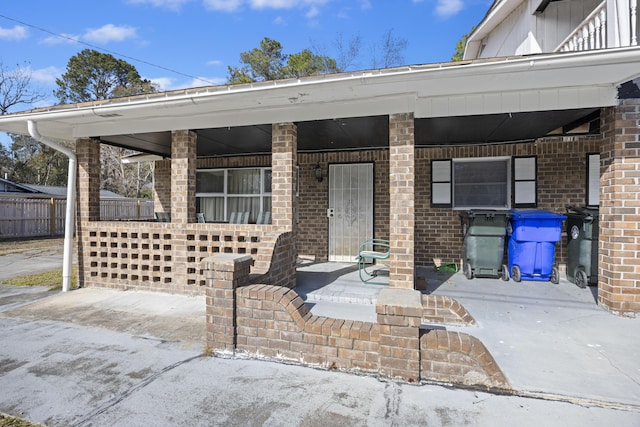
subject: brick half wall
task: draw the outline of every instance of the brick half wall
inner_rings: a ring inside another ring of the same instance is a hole
[[[295,290],[279,286],[248,283],[241,275],[249,273],[246,267],[251,257],[230,254],[207,258],[202,264],[215,270],[207,272],[207,347],[216,353],[227,355],[241,354],[271,360],[345,371],[366,373],[402,379],[410,382],[424,380],[489,388],[511,389],[508,382],[489,353],[479,340],[465,334],[445,331],[426,331],[420,328],[420,317],[423,313],[422,300],[418,295],[416,307],[403,308],[393,301],[390,305],[377,307],[379,322],[366,322],[314,316]],[[395,291],[413,292],[404,288]]]

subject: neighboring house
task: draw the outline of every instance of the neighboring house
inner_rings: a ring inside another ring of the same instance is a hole
[[[507,209],[533,207],[562,213],[567,205],[600,205],[600,254],[598,303],[615,314],[633,315],[640,312],[639,239],[640,98],[619,99],[620,86],[640,76],[640,47],[626,47],[391,68],[233,86],[197,88],[72,105],[58,105],[0,117],[0,130],[29,135],[29,124],[45,137],[75,140],[78,165],[78,276],[82,285],[208,294],[208,339],[214,349],[242,350],[381,372],[413,378],[430,365],[418,362],[431,358],[430,347],[441,350],[443,344],[469,347],[447,330],[432,334],[419,330],[421,308],[436,302],[415,290],[415,268],[438,260],[459,262],[463,240],[460,213],[471,208]],[[319,321],[304,310],[300,298],[266,285],[228,293],[236,281],[235,262],[219,256],[221,271],[209,276],[211,254],[252,255],[259,283],[295,287],[296,255],[331,261],[354,261],[360,243],[370,237],[390,239],[390,285],[377,300],[378,323]],[[98,207],[100,182],[99,143],[114,144],[155,156],[155,210],[170,217],[170,222],[104,221]],[[497,1],[469,41],[479,51],[485,37],[531,7],[531,2]],[[255,335],[258,322],[279,323],[291,315],[290,331],[318,334],[294,345],[292,335],[270,330],[274,337]],[[524,38],[514,38],[514,47],[545,44],[529,25]],[[557,246],[556,261],[563,268],[567,261],[565,237]],[[568,2],[537,2],[545,13]],[[254,310],[264,310],[255,318],[245,317]],[[270,211],[271,221],[259,221]],[[287,313],[274,312],[282,305]],[[347,352],[335,349],[344,344]]]

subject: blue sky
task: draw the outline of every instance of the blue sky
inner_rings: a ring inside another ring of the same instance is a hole
[[[69,0],[44,1],[36,0],[10,0],[0,4],[0,60],[7,70],[19,64],[30,71],[33,82],[47,97],[36,106],[54,105],[55,78],[63,74],[69,58],[86,48],[103,49],[135,66],[142,76],[156,82],[162,90],[226,83],[227,66],[239,66],[239,54],[257,46],[264,36],[280,41],[286,53],[294,53],[307,48],[315,48],[335,57],[334,44],[339,34],[345,41],[359,35],[362,41],[359,59],[351,69],[366,69],[371,67],[371,50],[388,30],[409,43],[404,52],[404,65],[448,61],[454,52],[456,41],[482,19],[492,0],[115,0],[103,1]]]

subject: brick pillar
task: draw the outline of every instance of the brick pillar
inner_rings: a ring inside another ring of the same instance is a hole
[[[410,381],[417,381],[420,377],[421,354],[420,347],[420,328],[423,309],[421,301],[421,295],[419,291],[408,289],[399,289],[385,288],[380,293],[376,303],[377,320],[380,326],[380,339],[379,350],[381,374],[391,377],[400,377]]]
[[[247,284],[251,265],[252,257],[248,255],[222,254],[206,258],[201,262],[201,267],[204,271],[206,279],[206,298],[207,348],[217,352],[234,352],[237,344],[236,321],[236,288]]]
[[[162,212],[171,213],[171,161],[169,160],[154,161],[154,212]]]
[[[640,251],[640,205],[637,197],[640,192],[640,179],[637,174],[640,169],[640,99],[626,99],[617,108],[602,109],[602,120],[603,140],[601,147],[600,207],[599,216],[599,250],[598,303],[615,314],[635,317],[640,311],[640,259],[637,255]]]
[[[296,196],[295,193],[297,175],[295,166],[297,162],[297,127],[291,123],[281,123],[272,125],[272,224],[276,226],[282,231],[292,231],[295,239]]]
[[[78,168],[77,183],[77,205],[78,211],[77,216],[80,223],[88,221],[100,221],[100,143],[92,139],[78,139],[76,142],[76,152]]]
[[[90,250],[89,221],[100,221],[100,142],[92,139],[77,139],[76,144],[77,170],[76,222],[78,286],[83,287],[89,280]]]
[[[398,114],[389,116],[389,153],[390,221],[390,230],[389,234],[391,247],[390,264],[390,287],[414,289],[414,240],[415,234],[414,225],[415,221],[414,196],[414,150],[415,145],[414,132],[414,117],[412,113]]]
[[[195,201],[196,165],[196,155],[197,133],[186,130],[172,131],[171,166],[171,222],[183,224],[196,222]]]

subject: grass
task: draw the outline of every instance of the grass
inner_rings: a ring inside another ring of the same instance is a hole
[[[38,427],[39,424],[32,423],[21,419],[6,415],[0,413],[0,427]]]
[[[18,253],[36,249],[41,249],[63,245],[63,238],[44,238],[42,239],[20,240],[6,240],[0,241],[0,256],[14,253]]]
[[[63,245],[63,239],[59,238],[48,238],[44,239],[40,239],[5,241],[0,241],[0,256],[15,253],[25,252],[31,250],[44,249],[54,247],[59,247]],[[52,271],[17,277],[5,280],[1,283],[18,286],[43,286],[58,289],[62,289],[62,269],[52,270]],[[71,275],[72,279],[71,288],[77,287],[77,279],[76,268],[74,265]],[[4,425],[0,423],[0,427]]]
[[[55,289],[62,289],[62,269],[58,269],[52,271],[16,277],[14,278],[6,279],[1,283],[16,286],[43,286]],[[75,288],[77,285],[77,268],[74,266],[71,273],[71,289]]]

